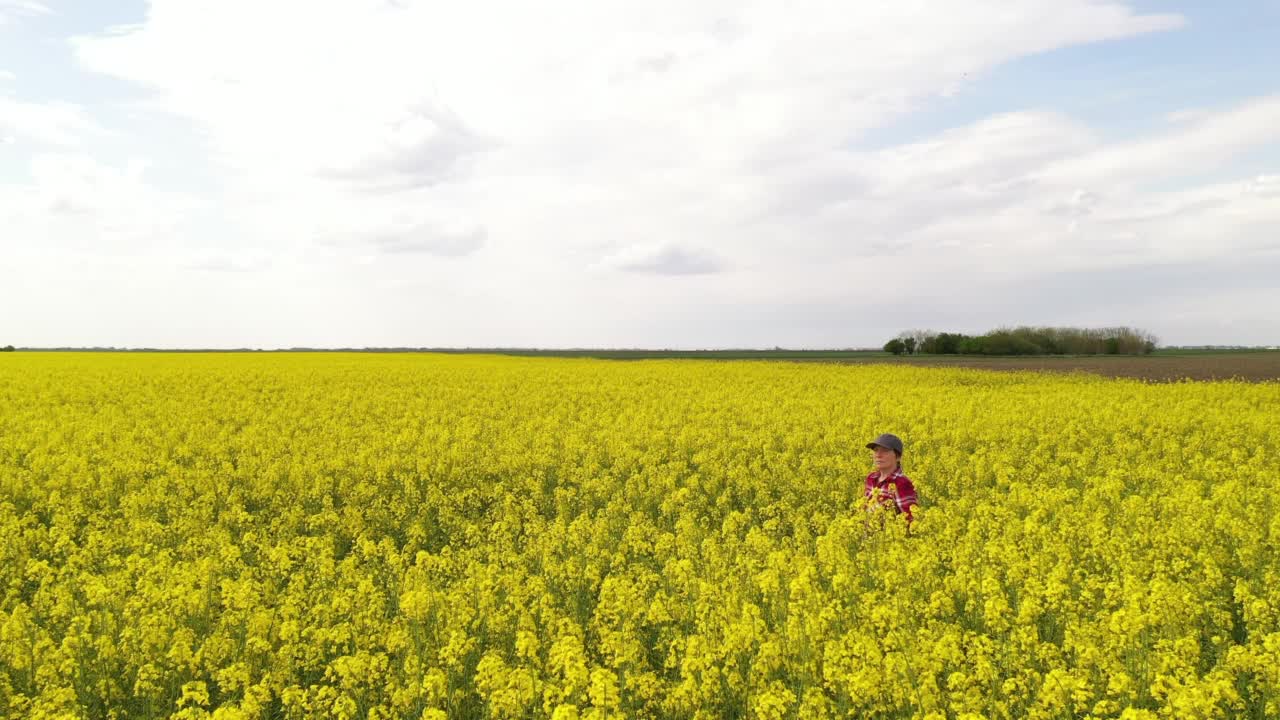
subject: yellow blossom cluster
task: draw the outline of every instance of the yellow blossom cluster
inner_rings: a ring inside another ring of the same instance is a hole
[[[345,354],[14,354],[0,359],[0,718],[328,718],[348,720],[475,718],[1275,718],[1280,705],[1280,383],[1149,383],[1095,377],[872,365]],[[870,438],[890,430],[905,439],[904,466],[922,500],[909,534],[901,515],[873,523],[862,498]]]

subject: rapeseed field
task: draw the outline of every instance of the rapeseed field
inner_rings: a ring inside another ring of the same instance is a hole
[[[908,367],[688,361],[615,361],[444,355],[248,354],[172,355],[19,353],[0,358],[0,718],[557,718],[1275,718],[1280,706],[1280,383],[1143,383],[1095,377]],[[861,504],[870,438],[893,431],[907,442],[903,466],[922,497],[910,534],[900,515],[879,523]]]

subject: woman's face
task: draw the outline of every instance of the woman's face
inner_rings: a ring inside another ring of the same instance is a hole
[[[898,459],[893,450],[882,446],[876,446],[872,451],[873,463],[876,469],[883,473],[891,472],[897,467]]]

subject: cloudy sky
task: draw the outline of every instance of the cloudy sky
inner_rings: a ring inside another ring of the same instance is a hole
[[[915,327],[976,332],[1006,324],[1142,326],[1169,344],[1280,342],[1280,2],[1104,2],[1100,0],[689,1],[199,0],[0,0],[0,344],[195,347],[251,346],[862,347]]]

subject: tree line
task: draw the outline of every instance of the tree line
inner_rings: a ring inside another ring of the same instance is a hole
[[[1019,326],[1012,328],[1000,328],[981,335],[917,330],[906,331],[886,343],[882,349],[895,355],[933,354],[948,355],[1142,355],[1153,353],[1157,346],[1157,337],[1148,331],[1127,327],[1093,328]]]

